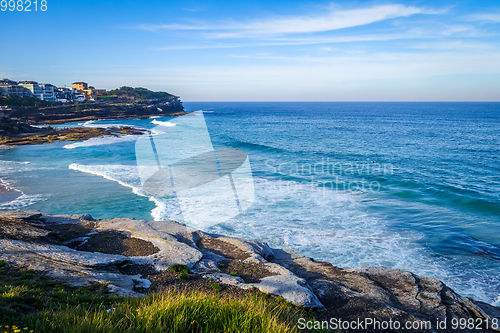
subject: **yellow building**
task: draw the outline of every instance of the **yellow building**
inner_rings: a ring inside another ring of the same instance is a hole
[[[95,98],[95,92],[94,87],[89,87],[87,83],[85,82],[74,82],[73,84],[72,82],[72,87],[76,89],[81,93],[85,94],[87,100],[94,100]]]
[[[95,98],[94,93],[94,89],[86,89],[84,91],[83,89],[83,93],[87,96],[88,99],[94,100]]]
[[[71,86],[79,91],[87,90],[88,88],[88,84],[84,82],[76,82],[72,84],[73,85]]]

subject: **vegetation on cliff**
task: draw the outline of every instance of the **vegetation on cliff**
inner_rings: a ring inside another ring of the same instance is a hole
[[[106,292],[106,284],[95,284],[87,288],[73,287],[47,279],[35,271],[10,267],[5,261],[0,261],[0,326],[1,332],[126,332],[294,332],[298,332],[296,325],[299,318],[304,316],[305,311],[289,304],[281,299],[258,293],[250,293],[246,296],[238,298],[222,294],[219,290],[208,294],[197,290],[190,291],[170,289],[162,293],[154,293],[144,298],[117,297]]]
[[[143,100],[154,99],[163,100],[167,101],[176,99],[177,97],[169,93],[165,92],[155,92],[142,87],[134,88],[126,86],[123,86],[118,89],[112,90],[107,92],[106,95],[111,96],[123,97],[134,98],[138,100]]]
[[[37,98],[33,97],[24,97],[24,98],[17,96],[0,96],[0,106],[7,106],[12,108],[23,107],[44,107],[57,105],[61,105],[61,102],[52,102],[41,100]]]

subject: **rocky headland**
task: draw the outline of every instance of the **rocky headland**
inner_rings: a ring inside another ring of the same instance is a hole
[[[141,135],[147,132],[144,130],[124,126],[107,129],[101,128],[66,128],[44,127],[37,127],[16,121],[6,117],[0,118],[0,145],[17,145],[38,144],[49,143],[59,141],[72,141],[87,140],[94,137],[105,136],[134,135]]]
[[[143,134],[142,131],[126,127],[111,130],[98,128],[68,128],[64,129],[49,127],[40,128],[32,125],[45,125],[105,119],[144,119],[156,116],[162,116],[175,117],[189,114],[184,111],[182,103],[178,97],[165,92],[153,92],[143,88],[135,88],[124,87],[109,92],[110,96],[102,96],[96,101],[77,102],[65,103],[40,101],[34,98],[29,99],[15,98],[8,99],[4,96],[0,101],[0,145],[14,145],[37,144],[65,140],[85,140],[97,136],[127,134]]]
[[[433,324],[433,328],[414,330],[420,332],[483,332],[496,331],[484,324],[500,317],[500,309],[459,295],[436,278],[419,276],[407,271],[382,267],[362,267],[358,269],[344,269],[306,257],[289,250],[273,249],[264,243],[202,232],[173,221],[147,221],[124,218],[95,220],[89,215],[51,215],[33,211],[0,211],[0,258],[10,266],[36,270],[51,278],[76,286],[85,286],[97,282],[107,282],[108,291],[121,295],[140,297],[148,293],[175,286],[201,290],[209,288],[211,282],[216,281],[235,293],[239,290],[254,290],[281,297],[297,306],[314,309],[317,320],[341,319],[345,321],[355,321],[370,318],[378,320],[418,323],[429,322]],[[453,320],[464,319],[477,323],[474,329],[453,329]],[[189,270],[182,276],[169,269],[175,265],[186,265]],[[364,329],[363,332],[408,332],[409,330],[386,329],[378,330]],[[447,324],[435,327],[438,322]]]
[[[173,102],[155,101],[157,100],[136,101],[133,103],[127,99],[117,99],[112,101],[100,102],[74,103],[51,106],[40,108],[26,107],[28,108],[18,108],[9,115],[12,119],[30,124],[58,124],[77,121],[82,121],[104,119],[139,119],[148,118],[152,116],[178,116],[186,114],[180,102],[177,104],[170,104]]]

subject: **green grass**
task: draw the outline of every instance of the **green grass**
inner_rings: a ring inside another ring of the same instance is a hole
[[[296,332],[296,310],[291,306],[281,302],[274,302],[261,295],[254,295],[240,299],[230,299],[214,295],[209,295],[198,292],[178,292],[171,291],[163,294],[155,294],[142,299],[131,299],[115,306],[113,311],[107,312],[107,306],[102,306],[91,311],[81,306],[61,311],[42,312],[33,318],[33,326],[36,332],[62,332],[70,326],[72,332],[220,332]]]
[[[88,309],[93,309],[105,304],[111,305],[125,301],[127,298],[110,295],[106,295],[105,290],[105,284],[100,285],[96,284],[88,288],[82,288],[72,287],[44,278],[38,273],[32,270],[18,269],[10,269],[6,267],[4,261],[4,265],[0,267],[0,325],[16,325],[23,328],[28,326],[31,330],[33,324],[29,319],[35,314],[44,311],[61,311],[78,306]]]
[[[253,332],[300,332],[296,327],[299,317],[308,317],[307,312],[291,305],[280,298],[275,299],[267,295],[258,293],[250,294],[244,297],[232,298],[214,289],[214,293],[204,293],[197,290],[192,292],[171,290],[163,293],[152,294],[143,298],[133,298],[119,297],[106,294],[105,284],[84,288],[71,287],[49,280],[30,270],[15,270],[4,265],[0,270],[0,332],[15,332],[11,325],[16,325],[21,332],[85,332]]]

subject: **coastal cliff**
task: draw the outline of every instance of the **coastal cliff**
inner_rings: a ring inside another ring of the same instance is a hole
[[[97,282],[107,282],[107,288],[114,294],[138,297],[173,286],[180,286],[202,290],[213,281],[229,288],[238,288],[242,290],[255,290],[283,298],[296,306],[314,309],[318,320],[342,319],[347,322],[374,318],[380,321],[392,321],[416,323],[432,323],[432,328],[415,330],[419,332],[479,332],[496,331],[483,325],[500,316],[500,309],[459,295],[439,280],[431,277],[422,277],[406,271],[381,267],[364,267],[357,269],[343,269],[326,262],[319,262],[289,250],[272,249],[266,243],[206,233],[173,221],[147,221],[124,218],[95,220],[89,215],[51,215],[33,211],[0,211],[0,259],[12,266],[36,270],[51,278],[76,286],[84,286]],[[460,319],[480,323],[473,329],[453,330],[453,324]],[[168,270],[175,265],[187,265],[186,280]],[[368,330],[361,331],[399,332],[395,329]]]
[[[92,102],[88,101],[83,103],[75,102],[63,104],[56,102],[48,102],[40,101],[35,98],[4,97],[0,96],[0,141],[0,145],[15,145],[38,144],[56,141],[73,140],[83,140],[98,136],[124,134],[143,134],[143,131],[125,127],[112,130],[97,128],[68,128],[64,129],[49,127],[40,128],[31,125],[40,124],[61,124],[80,121],[87,121],[103,119],[143,119],[155,116],[175,117],[189,114],[185,112],[180,98],[165,92],[153,92],[143,88],[135,88],[124,87],[111,91],[114,95],[102,97],[99,101]]]
[[[179,97],[165,92],[154,92],[144,88],[120,87],[122,88],[102,93],[105,95],[97,96],[97,101],[71,102],[67,103],[42,101],[35,98],[22,98],[15,96],[0,96],[0,105],[7,109],[3,113],[15,121],[30,124],[54,124],[86,120],[132,118],[146,118],[152,116],[176,116],[185,114],[182,102]]]

